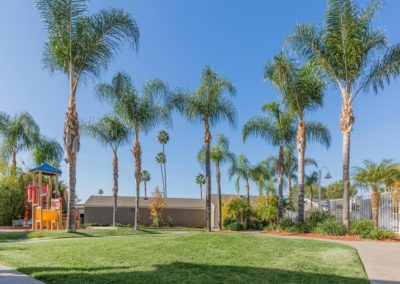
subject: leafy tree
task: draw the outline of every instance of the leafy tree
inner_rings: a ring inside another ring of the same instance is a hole
[[[49,138],[45,136],[41,135],[33,149],[33,154],[32,152],[34,163],[38,166],[46,162],[51,164],[56,167],[59,167],[63,156],[63,149],[59,142],[55,139]]]
[[[129,14],[122,10],[113,8],[101,10],[94,14],[88,15],[87,0],[34,0],[48,34],[48,41],[45,45],[43,56],[45,65],[52,72],[59,70],[68,76],[70,84],[69,102],[64,125],[64,143],[66,158],[69,168],[69,189],[67,223],[67,230],[72,232],[76,231],[75,215],[76,167],[76,161],[80,143],[79,122],[76,106],[76,93],[79,86],[87,79],[91,77],[99,77],[102,72],[106,70],[110,61],[123,40],[128,40],[133,47],[137,47],[139,39],[139,30],[136,22]]]
[[[322,198],[327,199],[341,199],[343,196],[343,182],[340,180],[328,184],[327,186],[322,186],[321,189],[321,194]],[[357,190],[355,184],[350,187],[349,195],[352,197],[356,195],[357,194]]]
[[[246,194],[247,198],[247,201],[250,205],[250,191],[249,180],[251,179],[252,175],[252,167],[248,159],[244,154],[240,154],[231,166],[229,170],[230,179],[231,178],[236,175],[236,179],[235,183],[236,189],[239,194],[240,190],[240,181],[243,180],[245,181]]]
[[[234,163],[235,159],[235,155],[229,151],[229,140],[225,135],[221,134],[217,136],[216,143],[210,150],[210,156],[211,160],[215,163],[216,171],[216,176],[218,192],[218,206],[219,210],[218,215],[218,229],[222,229],[222,207],[221,184],[221,173],[220,168],[221,164],[228,162]],[[206,149],[204,147],[200,151],[198,155],[198,159],[201,164],[204,164],[205,158]]]
[[[227,120],[231,125],[235,125],[236,119],[236,111],[234,106],[226,95],[233,96],[236,92],[232,83],[228,80],[221,77],[207,65],[202,74],[201,83],[199,87],[194,93],[178,92],[169,98],[169,108],[175,107],[189,120],[196,123],[203,123],[204,127],[204,138],[206,173],[206,216],[207,230],[211,232],[211,168],[210,147],[212,138],[210,128],[223,120]]]
[[[264,139],[269,142],[274,146],[278,146],[279,150],[277,174],[278,174],[278,218],[283,217],[283,188],[284,166],[284,148],[292,143],[295,135],[294,114],[286,109],[281,109],[279,103],[273,102],[264,105],[263,110],[266,116],[257,116],[250,119],[244,126],[242,132],[243,139],[245,142],[250,134]]]
[[[357,167],[355,172],[354,179],[358,182],[368,186],[372,191],[371,195],[371,199],[372,213],[375,227],[378,228],[379,222],[379,206],[380,192],[386,190],[389,185],[393,185],[395,181],[400,178],[400,170],[398,164],[394,164],[392,160],[385,159],[378,163],[368,160],[364,160],[364,167]]]
[[[104,193],[103,189],[100,188],[97,193],[98,193],[98,195],[102,196]]]
[[[303,24],[297,25],[294,32],[287,40],[295,52],[302,57],[313,62],[339,89],[343,100],[340,118],[340,126],[343,138],[343,224],[347,230],[349,226],[349,201],[350,179],[349,173],[350,155],[350,135],[354,125],[353,104],[359,93],[366,91],[372,86],[376,92],[385,82],[389,82],[391,76],[398,76],[400,68],[400,48],[396,46],[388,50],[386,54],[382,56],[387,40],[381,31],[371,25],[383,1],[377,0],[372,0],[366,9],[360,9],[355,1],[349,0],[328,0],[324,24],[320,29],[317,25]]]
[[[141,95],[134,86],[131,77],[124,73],[119,72],[113,78],[111,84],[102,83],[98,85],[96,89],[99,98],[110,101],[114,106],[116,113],[122,118],[124,122],[134,135],[133,139],[132,152],[135,172],[134,173],[136,184],[135,189],[136,193],[135,214],[135,229],[138,229],[139,223],[139,209],[141,174],[142,176],[141,163],[142,151],[139,136],[141,132],[145,134],[163,122],[167,122],[170,118],[170,111],[164,103],[169,95],[169,90],[166,83],[157,79],[146,82],[144,86]]]
[[[266,65],[264,77],[272,82],[275,87],[281,94],[284,102],[291,111],[296,114],[298,120],[297,127],[296,143],[298,155],[297,163],[298,200],[298,217],[299,221],[304,221],[304,199],[305,155],[307,140],[318,142],[324,145],[328,148],[331,142],[331,138],[329,130],[324,124],[314,121],[305,122],[304,116],[308,111],[317,109],[322,106],[324,93],[325,84],[320,74],[313,64],[308,63],[300,67],[282,54],[273,58],[272,62]]]
[[[154,227],[158,227],[162,226],[163,222],[163,211],[165,207],[166,209],[166,204],[163,196],[158,187],[157,186],[153,193],[153,198],[150,204],[150,215],[152,219],[152,226]]]
[[[26,150],[33,150],[38,141],[40,132],[39,127],[30,114],[26,112],[22,112],[17,114],[13,116],[10,116],[2,111],[0,114],[0,133],[2,140],[2,144],[0,150],[1,156],[8,160],[11,158],[11,172],[15,177],[16,173],[17,161],[17,156],[18,152]]]
[[[165,157],[166,158],[165,152],[165,146],[169,141],[169,134],[165,130],[161,130],[158,135],[157,138],[158,142],[162,145],[162,152]],[[167,183],[166,164],[166,160],[167,159],[165,159],[162,165],[161,172],[162,170],[163,184],[163,191],[164,197],[167,197]]]
[[[147,170],[143,170],[142,172],[142,176],[141,179],[144,184],[144,190],[145,196],[144,198],[145,200],[148,199],[147,196],[147,183],[151,180],[151,176],[149,172]]]
[[[205,178],[203,174],[199,173],[196,177],[196,185],[197,183],[200,187],[200,199],[203,199],[202,194],[202,187],[206,182]]]
[[[85,123],[83,126],[83,132],[97,141],[104,146],[112,148],[113,152],[113,159],[112,163],[113,167],[113,190],[112,190],[114,198],[113,211],[113,226],[116,226],[116,221],[118,193],[118,150],[119,146],[127,142],[129,137],[129,131],[127,127],[117,115],[111,114],[112,115],[107,115],[102,118],[97,122],[93,123]]]

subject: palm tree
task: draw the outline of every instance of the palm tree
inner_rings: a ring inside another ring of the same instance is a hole
[[[146,82],[144,86],[141,95],[134,86],[131,77],[124,73],[119,72],[113,78],[111,84],[102,83],[97,86],[97,94],[101,99],[110,101],[114,106],[115,110],[124,121],[125,124],[132,130],[134,142],[132,146],[132,152],[134,163],[135,193],[136,191],[135,214],[135,229],[138,229],[139,223],[139,211],[140,189],[141,177],[142,173],[141,166],[141,162],[142,151],[139,136],[140,132],[145,134],[161,123],[170,120],[170,109],[164,104],[169,92],[167,84],[162,81],[157,79]]]
[[[18,152],[26,150],[32,150],[37,144],[39,137],[39,127],[36,123],[33,118],[28,112],[22,112],[10,117],[7,113],[0,113],[0,133],[2,140],[2,145],[0,149],[1,156],[8,160],[11,158],[11,172],[14,176],[16,172],[17,162],[17,156]]]
[[[114,198],[113,211],[113,226],[116,227],[117,202],[118,196],[118,147],[122,144],[128,141],[129,135],[129,130],[119,117],[116,114],[106,115],[97,122],[93,123],[87,123],[83,124],[82,129],[84,133],[96,140],[101,144],[107,147],[112,148],[113,152],[113,159],[112,163],[113,167],[113,190],[112,190]]]
[[[281,54],[274,57],[273,61],[266,66],[264,75],[265,79],[271,80],[276,89],[281,93],[284,102],[291,111],[296,114],[298,119],[296,140],[298,156],[297,176],[298,182],[298,221],[304,221],[304,163],[307,140],[316,141],[324,145],[329,148],[331,141],[330,133],[327,127],[322,123],[313,121],[305,122],[304,117],[307,111],[313,110],[322,106],[324,93],[325,84],[320,74],[312,63],[299,67],[292,61]]]
[[[215,163],[216,171],[216,175],[218,195],[218,227],[219,230],[222,229],[222,206],[221,185],[221,173],[220,168],[221,164],[228,162],[234,163],[235,159],[235,155],[229,151],[229,140],[225,135],[221,134],[217,136],[216,143],[210,150],[210,159]],[[199,161],[202,165],[205,161],[205,156],[206,150],[203,146],[203,149],[199,151],[198,158]]]
[[[259,194],[261,197],[264,193],[264,190],[269,188],[266,188],[267,184],[266,185],[267,181],[271,181],[273,178],[274,173],[273,172],[268,166],[268,164],[263,162],[260,162],[260,163],[256,165],[250,169],[250,176],[254,183],[255,182],[258,186],[259,190]],[[267,192],[268,194],[268,189]]]
[[[297,159],[294,155],[294,145],[287,145],[284,150],[284,171],[287,179],[288,187],[288,198],[291,202],[292,200],[292,181],[294,177],[297,179],[297,177],[295,173],[297,168]]]
[[[390,77],[398,75],[400,70],[400,51],[399,46],[389,49],[385,56],[380,56],[386,45],[387,40],[380,29],[372,27],[372,22],[383,1],[372,1],[365,10],[357,7],[356,1],[348,0],[329,0],[326,11],[324,24],[321,29],[315,25],[299,24],[292,35],[287,40],[295,52],[304,58],[310,60],[322,70],[328,78],[338,86],[343,99],[340,120],[340,126],[343,137],[343,224],[347,229],[349,225],[349,196],[350,180],[349,176],[350,154],[350,136],[355,120],[353,113],[353,103],[359,93],[367,91],[371,85],[376,93],[378,88],[382,88],[385,82],[389,82]]]
[[[231,125],[235,125],[236,119],[236,111],[233,104],[225,94],[232,96],[236,93],[234,86],[229,80],[221,77],[208,66],[203,70],[200,87],[193,93],[185,93],[179,92],[170,97],[169,104],[170,108],[175,107],[192,122],[203,123],[204,127],[204,139],[206,171],[206,216],[207,230],[211,232],[211,176],[210,147],[212,138],[210,128],[223,120],[227,120]]]
[[[203,199],[202,194],[202,187],[206,182],[206,180],[203,174],[202,175],[201,173],[197,175],[196,178],[196,185],[197,183],[200,187],[200,199]]]
[[[161,130],[158,135],[157,137],[158,141],[162,146],[162,152],[166,157],[165,152],[165,143],[166,145],[169,141],[169,134],[165,130]],[[163,189],[165,199],[167,196],[167,183],[166,166],[166,159],[163,164],[163,171],[165,173],[161,175],[164,176],[163,183]]]
[[[146,200],[148,199],[147,196],[147,183],[151,180],[151,176],[149,172],[147,170],[143,170],[142,172],[142,176],[141,179],[144,184],[144,191],[145,195],[144,199]]]
[[[273,102],[267,104],[262,108],[266,116],[265,117],[257,116],[250,119],[244,126],[242,131],[243,141],[246,141],[249,135],[259,136],[269,142],[274,146],[279,146],[279,151],[277,172],[278,176],[278,218],[282,218],[283,214],[283,188],[284,166],[284,148],[292,143],[294,139],[295,128],[294,123],[294,117],[293,113],[285,109],[281,109],[279,103]]]
[[[34,163],[38,166],[46,162],[47,162],[59,168],[63,155],[63,149],[59,142],[55,139],[49,138],[45,136],[41,135],[38,140],[32,152]]]
[[[163,186],[164,188],[165,180],[163,164],[164,166],[166,162],[166,157],[164,153],[163,152],[159,152],[158,154],[157,152],[156,158],[155,156],[156,162],[160,165],[162,180]],[[165,190],[163,190],[163,194],[165,198]]]
[[[252,167],[248,159],[244,154],[240,154],[231,166],[229,170],[230,179],[231,178],[236,175],[236,179],[235,183],[236,189],[239,194],[240,190],[240,181],[243,180],[245,181],[245,184],[247,200],[248,204],[250,204],[250,191],[249,180],[251,179],[252,175]]]
[[[379,222],[379,203],[380,191],[384,191],[388,184],[392,184],[400,178],[400,170],[398,164],[394,164],[392,160],[385,159],[378,163],[368,160],[364,160],[364,167],[356,167],[354,176],[354,180],[358,182],[368,186],[372,189],[371,198],[371,203],[373,219],[375,227],[378,228]]]
[[[306,175],[305,178],[305,186],[308,187],[310,194],[311,208],[313,208],[313,203],[314,191],[316,188],[317,187],[313,187],[318,183],[319,177],[319,175],[317,171],[313,171],[310,175]]]
[[[139,39],[139,30],[135,20],[127,13],[120,9],[103,9],[94,14],[88,15],[87,0],[35,0],[36,7],[48,32],[48,41],[45,45],[44,52],[44,62],[51,72],[58,70],[68,75],[70,85],[69,102],[64,125],[64,143],[66,158],[69,169],[69,189],[67,223],[67,230],[73,233],[76,229],[75,220],[76,161],[80,142],[78,115],[76,109],[76,94],[78,86],[90,77],[98,77],[104,71],[123,40],[128,40],[133,47],[137,47]]]

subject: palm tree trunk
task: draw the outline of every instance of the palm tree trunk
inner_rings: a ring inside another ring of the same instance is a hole
[[[278,217],[279,219],[283,217],[283,184],[284,166],[284,161],[283,150],[284,150],[282,145],[280,145],[279,149],[278,168]]]
[[[139,212],[140,208],[139,204],[140,194],[141,172],[141,148],[139,140],[139,131],[136,127],[135,132],[135,136],[134,141],[133,152],[135,164],[135,172],[136,192],[135,215],[135,221],[134,228],[137,230],[139,226]]]
[[[297,134],[296,141],[297,139],[298,162],[298,183],[297,181],[298,187],[298,221],[303,222],[304,220],[304,168],[304,164],[306,144],[306,140],[305,135],[306,131],[304,123],[302,119],[302,116],[300,116],[298,124]]]
[[[352,108],[352,103],[349,97],[349,92],[344,92],[344,100],[340,117],[340,122],[341,130],[343,137],[343,224],[347,231],[348,230],[350,221],[349,214],[349,199],[350,179],[349,175],[350,159],[350,136],[353,126],[355,117],[354,119]]]
[[[250,206],[250,196],[249,192],[250,188],[249,185],[249,181],[247,177],[246,179],[246,192],[247,202]]]
[[[206,223],[207,231],[211,233],[211,177],[210,152],[211,136],[208,119],[206,118],[204,121],[205,125],[205,129],[204,140],[205,144],[206,168]]]
[[[17,154],[17,150],[15,146],[14,146],[12,150],[12,157],[11,170],[11,174],[12,176],[16,176],[16,172],[17,162],[16,158]]]
[[[144,182],[144,191],[145,195],[144,199],[147,200],[148,199],[147,196],[147,182]]]
[[[200,199],[202,200],[203,199],[202,192],[202,184],[200,184]]]
[[[310,194],[311,208],[313,208],[313,188],[311,184],[310,186]]]
[[[117,226],[116,225],[117,204],[118,192],[118,163],[117,148],[118,147],[114,146],[113,153],[113,194],[114,198],[113,215],[113,227]]]
[[[290,170],[291,169],[289,169],[287,177],[288,179],[288,197],[289,201],[292,201],[292,176]]]
[[[160,163],[160,167],[162,180],[162,192],[164,199],[166,196],[164,195],[166,195],[164,187],[165,183],[164,180],[164,176],[163,163]]]
[[[68,199],[67,222],[67,228],[66,228],[68,232],[76,232],[76,217],[75,210],[76,188],[76,165],[77,155],[79,148],[79,140],[80,136],[79,131],[79,122],[78,115],[76,111],[76,102],[75,98],[77,83],[72,64],[70,64],[70,92],[69,105],[68,110],[66,114],[66,118],[64,128],[64,142],[65,148],[66,160],[68,164],[69,172],[69,184]]]
[[[217,229],[220,230],[222,229],[222,206],[221,187],[221,177],[219,161],[215,163],[216,167],[216,175],[218,191],[218,214]]]
[[[166,166],[166,159],[164,163],[163,162],[164,172],[164,193],[166,199],[167,197],[167,181]],[[164,144],[162,145],[163,151],[164,157],[165,155],[165,149]]]
[[[372,214],[375,228],[378,229],[379,223],[379,198],[380,200],[379,192],[377,189],[373,189],[371,196],[371,202]]]

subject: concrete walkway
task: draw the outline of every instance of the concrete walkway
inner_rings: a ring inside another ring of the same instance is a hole
[[[347,241],[323,239],[291,236],[281,236],[284,237],[323,241],[333,242],[348,245],[353,247],[357,250],[371,284],[400,284],[400,242],[389,242],[367,241]]]
[[[0,284],[44,284],[44,283],[38,280],[34,279],[29,276],[15,270],[7,267],[0,264]]]

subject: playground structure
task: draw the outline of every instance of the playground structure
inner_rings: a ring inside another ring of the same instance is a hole
[[[25,221],[28,228],[28,217],[29,203],[31,204],[32,212],[32,231],[45,229],[50,230],[59,229],[63,229],[64,225],[63,218],[63,199],[59,191],[59,177],[62,172],[58,169],[51,166],[46,163],[38,167],[34,168],[30,171],[33,175],[33,179],[32,184],[27,187],[27,197],[25,205],[26,208]],[[47,185],[43,185],[45,178],[47,182]]]

